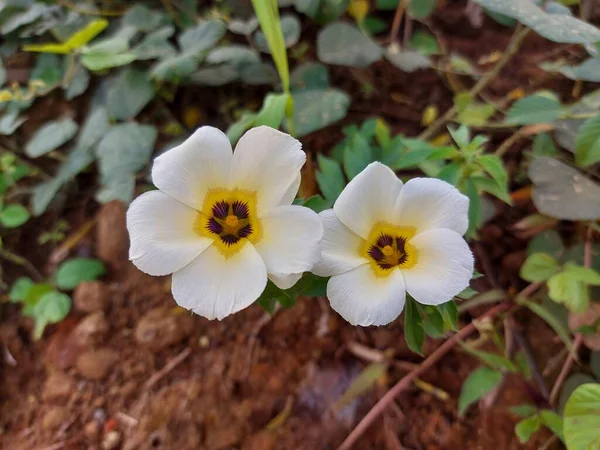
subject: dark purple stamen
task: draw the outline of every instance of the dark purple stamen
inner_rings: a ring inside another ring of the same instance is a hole
[[[378,238],[376,244],[379,247],[392,246],[393,244],[393,238],[390,236],[382,233]]]
[[[232,210],[234,215],[239,219],[245,219],[249,217],[249,208],[247,204],[243,202],[238,201],[234,201],[232,205]]]
[[[241,238],[245,238],[251,235],[253,230],[252,226],[249,222],[248,224],[240,229],[237,234]]]
[[[216,203],[215,204],[212,209],[213,216],[219,219],[224,219],[227,217],[229,210],[229,204],[224,201],[220,201]]]
[[[220,237],[223,242],[228,245],[232,245],[238,242],[241,238],[234,235],[228,234],[227,234]]]
[[[376,262],[380,262],[384,257],[382,250],[378,247],[374,245],[372,245],[368,251],[369,256],[375,260]]]
[[[223,226],[216,221],[214,217],[209,218],[206,228],[210,232],[218,235],[222,233],[223,229]]]

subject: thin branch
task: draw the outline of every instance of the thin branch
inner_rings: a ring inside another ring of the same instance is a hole
[[[0,258],[4,259],[15,264],[23,267],[35,281],[39,282],[43,281],[44,278],[38,270],[27,259],[4,248],[0,248]]]
[[[185,349],[172,359],[160,370],[147,380],[144,386],[144,389],[147,390],[151,388],[167,374],[171,371],[178,365],[186,359],[191,353],[191,348],[188,347]]]
[[[409,3],[409,0],[401,0],[398,4],[395,13],[390,33],[389,38],[390,44],[396,42],[404,12],[407,7]]]
[[[443,357],[456,345],[458,341],[462,340],[476,330],[475,322],[472,322],[446,341],[415,369],[397,382],[376,404],[358,424],[337,450],[349,450],[366,430],[386,409],[403,390],[412,385],[413,381],[436,363]],[[482,319],[488,317],[493,317],[509,309],[509,304],[502,304],[491,309],[477,319]]]
[[[504,67],[517,52],[522,42],[528,34],[530,30],[527,28],[517,28],[503,55],[493,68],[483,76],[480,79],[468,92],[471,97],[477,96],[500,72]],[[420,140],[427,140],[434,136],[447,122],[451,120],[458,114],[457,107],[453,106],[434,122],[424,131],[418,137]]]

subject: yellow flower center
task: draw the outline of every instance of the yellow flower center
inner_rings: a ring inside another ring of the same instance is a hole
[[[417,262],[417,252],[413,245],[410,244],[410,240],[415,234],[415,229],[412,227],[400,227],[381,222],[377,222],[372,228],[367,239],[363,243],[359,250],[360,254],[368,259],[377,277],[384,277],[390,275],[394,269],[399,268],[404,270],[412,268]]]
[[[201,210],[198,212],[194,227],[195,232],[199,235],[213,239],[216,246],[225,256],[229,257],[239,251],[247,241],[257,243],[262,237],[262,227],[256,213],[256,193],[237,189],[231,190],[218,188],[210,190],[207,194]]]

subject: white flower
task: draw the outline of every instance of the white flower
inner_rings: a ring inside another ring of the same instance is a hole
[[[143,194],[132,203],[127,214],[127,226],[131,237],[130,260],[141,270],[151,275],[164,275],[172,273],[172,294],[179,305],[209,319],[221,319],[250,305],[261,295],[269,278],[280,288],[286,289],[294,285],[305,271],[309,271],[320,255],[318,244],[323,232],[319,216],[308,208],[292,205],[300,184],[300,170],[307,158],[298,140],[264,125],[250,130],[240,139],[234,153],[226,135],[213,127],[202,127],[182,144],[156,158],[152,171],[152,179],[158,190]]]
[[[404,185],[389,168],[380,163],[372,163],[348,184],[331,209],[321,212],[324,229],[320,262],[314,266],[313,273],[322,276],[332,276],[327,285],[327,294],[333,309],[353,325],[385,325],[398,317],[404,308],[406,292],[423,305],[437,305],[448,301],[468,286],[473,270],[473,259],[471,251],[462,237],[468,227],[468,199],[449,184],[438,179],[414,178]]]

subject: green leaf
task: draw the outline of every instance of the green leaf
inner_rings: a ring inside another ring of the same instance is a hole
[[[160,24],[164,22],[164,14],[152,10],[141,4],[136,4],[130,8],[122,19],[123,25],[135,27],[138,30],[144,32],[149,32],[160,26]]]
[[[179,45],[183,52],[198,55],[207,50],[211,49],[226,33],[226,28],[224,24],[217,20],[210,20],[200,24],[195,27],[188,29],[179,35],[178,40]]]
[[[540,411],[540,416],[542,424],[548,428],[564,442],[563,429],[563,421],[562,417],[552,410],[547,409]]]
[[[167,80],[175,83],[179,83],[195,72],[202,59],[202,57],[192,53],[184,53],[166,57],[157,63],[149,70],[152,77],[157,80],[163,81]]]
[[[524,280],[532,282],[541,281],[546,281],[553,275],[559,271],[559,266],[558,261],[548,254],[542,253],[536,253],[529,256],[524,263],[520,270],[520,275]]]
[[[408,10],[410,15],[418,19],[424,19],[428,17],[435,9],[437,0],[420,0],[409,2]]]
[[[519,422],[515,427],[515,432],[520,442],[524,444],[524,443],[528,442],[531,436],[538,431],[541,425],[541,421],[540,416],[536,414],[530,417],[524,419]]]
[[[534,184],[533,195],[533,201],[540,213],[559,219],[578,221],[583,220],[596,220],[600,218],[600,203],[598,199],[600,195],[600,185],[586,177],[577,170],[555,159],[547,157],[538,157],[529,165],[529,176]]]
[[[158,58],[166,58],[174,55],[178,52],[173,45],[169,42],[169,38],[174,34],[175,30],[173,26],[165,26],[146,35],[142,41],[133,48],[131,52],[135,55],[137,60],[146,60]]]
[[[416,51],[410,50],[403,50],[396,44],[392,44],[386,49],[385,54],[386,59],[404,72],[411,73],[421,69],[423,69],[431,67],[432,63],[430,58]]]
[[[128,204],[133,198],[135,181],[134,177],[137,172],[146,166],[151,156],[158,131],[154,127],[147,125],[140,125],[134,122],[113,126],[105,135],[95,149],[98,161],[102,188],[95,196],[102,204],[117,198]]]
[[[527,299],[519,299],[517,303],[524,305],[529,309],[536,314],[546,322],[560,338],[563,342],[568,350],[572,351],[572,344],[568,327],[565,321],[559,317],[549,308],[542,304],[535,303]]]
[[[330,64],[355,67],[367,67],[372,63],[380,59],[383,53],[381,48],[368,36],[355,26],[344,22],[336,22],[328,25],[319,32],[317,40],[317,55],[320,61]]]
[[[56,274],[56,283],[59,288],[65,290],[71,290],[78,286],[81,282],[95,280],[107,272],[103,262],[97,259],[87,258],[73,258],[62,263],[59,267]]]
[[[564,268],[565,272],[569,274],[570,277],[583,283],[596,286],[600,285],[600,274],[595,270],[591,268],[580,266],[571,262],[567,262]]]
[[[577,388],[566,403],[564,414],[564,436],[566,444],[569,450],[596,450],[600,448],[600,384],[585,384]]]
[[[503,164],[501,159],[496,155],[491,155],[483,155],[478,158],[477,161],[482,167],[503,189],[507,189],[508,183],[508,176],[505,168]]]
[[[600,59],[593,57],[591,57],[579,64],[573,65],[566,65],[563,61],[555,62],[544,62],[539,65],[544,71],[558,73],[572,80],[578,80],[594,82],[600,82]]]
[[[290,77],[291,89],[293,90],[329,88],[329,78],[327,68],[322,64],[314,62],[309,62],[297,66],[292,72]]]
[[[13,302],[23,301],[27,296],[34,283],[30,278],[26,277],[20,277],[14,282],[8,295],[10,300]]]
[[[253,113],[246,113],[241,116],[239,120],[230,125],[225,134],[234,145],[239,139],[248,129],[252,127],[256,119],[257,114]]]
[[[588,308],[589,302],[589,294],[587,285],[574,277],[567,271],[553,275],[547,282],[549,291],[548,294],[550,298],[556,302],[564,304],[570,311],[582,313]]]
[[[559,153],[558,149],[552,137],[547,133],[541,133],[534,137],[532,152],[536,156],[557,156]]]
[[[501,372],[484,366],[477,369],[470,374],[463,384],[458,401],[458,411],[461,416],[465,413],[470,405],[477,401],[486,394],[492,391],[502,381],[503,375]]]
[[[373,363],[364,368],[352,382],[348,388],[339,399],[335,403],[333,407],[334,410],[339,410],[370,390],[375,386],[377,382],[387,371],[388,365],[385,363]]]
[[[600,351],[592,351],[590,357],[590,368],[596,379],[600,380]]]
[[[239,70],[234,64],[223,64],[221,65],[202,68],[192,74],[189,79],[189,84],[197,84],[211,86],[221,86],[233,82],[239,78]]]
[[[247,46],[236,44],[225,46],[216,48],[209,52],[206,58],[206,62],[210,64],[224,64],[224,63],[236,65],[236,66],[240,65],[256,63],[260,62],[260,57],[254,50]]]
[[[63,77],[63,66],[61,58],[54,54],[42,54],[37,57],[36,64],[30,76],[30,80],[40,81],[44,84],[43,92],[48,92],[60,84]]]
[[[107,20],[103,19],[97,19],[91,21],[81,29],[73,34],[64,44],[69,50],[69,52],[76,50],[84,46],[102,32],[109,24]]]
[[[36,158],[56,149],[70,140],[76,133],[78,129],[78,125],[70,118],[66,117],[46,124],[36,131],[25,147],[25,152],[29,158]]]
[[[522,404],[524,405],[519,405],[510,407],[511,412],[512,412],[520,417],[524,418],[538,413],[538,408],[532,405],[526,404]]]
[[[600,161],[600,115],[599,115],[586,121],[578,130],[576,138],[576,146],[575,155],[576,161],[579,166],[586,167],[596,163]]]
[[[134,118],[154,97],[155,90],[147,72],[127,68],[122,71],[118,77],[108,89],[106,107],[111,118],[118,120],[126,120]]]
[[[71,298],[67,295],[63,293],[53,291],[45,294],[38,301],[33,308],[32,314],[35,319],[34,339],[38,339],[41,338],[46,325],[59,322],[67,316],[71,308]]]
[[[455,129],[448,127],[448,130],[452,138],[458,146],[460,148],[464,148],[468,147],[468,146],[471,141],[471,134],[469,128],[462,124],[459,128]]]
[[[280,94],[269,94],[265,97],[262,109],[259,112],[255,120],[254,126],[266,125],[276,129],[279,128],[285,116],[286,107],[291,99],[290,95],[285,93]]]
[[[437,173],[436,178],[443,180],[455,186],[458,184],[460,179],[462,175],[462,165],[459,163],[451,163],[446,165]]]
[[[405,340],[409,348],[414,352],[422,356],[422,348],[425,337],[425,331],[423,325],[422,319],[419,313],[415,300],[407,296],[405,306],[404,329]]]
[[[319,168],[316,173],[317,182],[324,197],[326,199],[332,204],[343,190],[346,184],[340,164],[334,160],[326,157],[319,153],[317,157]]]
[[[90,75],[88,71],[82,66],[75,62],[75,67],[73,70],[73,76],[67,86],[62,85],[65,90],[65,99],[70,100],[84,93],[88,88],[90,79]]]
[[[345,172],[349,180],[353,178],[365,169],[368,164],[372,162],[372,150],[367,141],[361,134],[357,134],[352,137],[349,143],[345,146],[343,163]]]
[[[556,230],[552,229],[550,230],[546,230],[538,234],[529,241],[527,249],[528,256],[534,253],[545,253],[557,259],[561,258],[565,250],[560,234]]]
[[[467,232],[467,236],[473,236],[479,227],[481,223],[482,213],[482,207],[481,198],[478,193],[476,187],[474,183],[471,179],[465,179],[465,193],[469,199],[469,209],[468,213],[469,219],[469,228]]]
[[[273,59],[277,68],[283,87],[283,92],[288,93],[290,88],[289,75],[289,69],[285,42],[280,19],[278,5],[276,0],[252,0],[253,7],[260,24],[261,29],[265,37]]]
[[[278,74],[274,67],[270,64],[261,62],[260,63],[250,64],[243,67],[241,69],[240,75],[243,82],[251,85],[274,84],[278,81]]]
[[[466,345],[463,345],[463,349],[483,362],[487,364],[492,368],[496,370],[504,369],[510,372],[517,372],[517,368],[514,363],[504,356],[472,348]]]
[[[432,35],[423,31],[419,30],[414,33],[409,44],[409,47],[417,51],[423,55],[427,56],[431,56],[440,54],[441,52],[437,39]]]
[[[318,213],[328,208],[331,205],[320,195],[315,195],[305,200],[302,205]]]
[[[547,123],[551,122],[558,118],[562,110],[560,102],[555,98],[542,95],[533,95],[518,100],[513,104],[507,113],[505,121],[510,124],[529,125],[527,124]]]
[[[81,58],[81,62],[83,66],[92,71],[99,71],[129,64],[136,60],[136,55],[131,52],[116,53],[96,52],[85,53]]]
[[[503,15],[517,20],[528,27],[532,29],[545,38],[554,42],[567,43],[594,44],[600,40],[600,30],[593,26],[566,14],[552,14],[545,11],[530,0],[473,0],[479,5],[495,13]]]
[[[295,15],[288,14],[281,17],[280,24],[284,39],[285,47],[289,48],[296,44],[299,41],[301,32],[301,23]],[[263,31],[259,31],[254,35],[256,47],[261,51],[266,53],[270,53],[270,49]]]
[[[444,320],[441,310],[438,307],[429,305],[423,305],[416,303],[423,320],[423,327],[426,335],[435,338],[439,338],[444,337],[446,332]]]
[[[0,213],[0,223],[3,227],[8,228],[16,228],[20,226],[29,220],[30,214],[26,208],[19,204],[8,204]]]
[[[458,330],[458,311],[457,306],[454,300],[450,301],[442,304],[437,306],[437,307],[441,314],[444,322],[444,331],[447,332],[453,330]]]
[[[506,186],[501,186],[494,180],[486,176],[472,176],[470,178],[475,185],[477,189],[488,193],[500,199],[506,203],[512,206],[512,200],[510,194],[507,190]]]
[[[323,90],[305,90],[293,93],[294,107],[293,122],[296,137],[301,137],[326,127],[345,117],[350,103],[350,97],[345,93],[336,89],[325,89]]]

